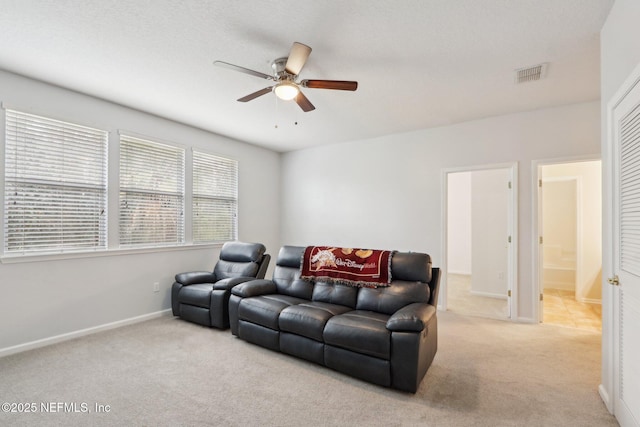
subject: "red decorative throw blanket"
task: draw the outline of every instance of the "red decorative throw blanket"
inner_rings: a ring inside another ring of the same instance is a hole
[[[301,278],[309,280],[319,278],[325,281],[335,282],[358,287],[369,287],[388,286],[391,280],[391,263],[392,251],[349,248],[341,248],[322,246],[309,246],[305,250],[301,264]]]

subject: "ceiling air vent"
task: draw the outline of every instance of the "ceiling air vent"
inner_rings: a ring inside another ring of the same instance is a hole
[[[533,66],[519,69],[515,70],[515,81],[517,84],[539,80],[545,77],[548,63],[544,63],[537,65]]]

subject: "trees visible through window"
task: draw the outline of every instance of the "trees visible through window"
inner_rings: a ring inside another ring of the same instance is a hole
[[[227,241],[237,239],[238,171],[237,161],[216,156],[198,151],[193,151],[193,239],[195,243]]]
[[[108,226],[118,227],[119,248],[175,246],[185,244],[185,191],[185,147],[121,134],[119,144],[119,174],[108,178],[109,151],[108,146],[109,135],[106,131],[7,109],[6,122],[4,179],[3,256],[15,256],[108,250]],[[192,163],[191,207],[189,218],[193,243],[214,243],[236,240],[238,236],[238,161],[199,151],[193,150]],[[108,221],[109,183],[117,186],[119,181],[118,216]]]
[[[182,244],[184,240],[184,194],[185,156],[184,149],[166,144],[141,139],[129,136],[120,135],[120,179],[119,212],[119,234],[121,247],[147,246],[165,246]]]
[[[107,148],[108,132],[12,110],[6,110],[4,214],[4,254],[55,253],[106,249],[107,245]]]

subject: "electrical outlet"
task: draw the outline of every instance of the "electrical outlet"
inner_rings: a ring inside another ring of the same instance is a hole
[[[160,289],[159,288],[159,282],[154,282],[153,285],[153,292],[158,293]]]

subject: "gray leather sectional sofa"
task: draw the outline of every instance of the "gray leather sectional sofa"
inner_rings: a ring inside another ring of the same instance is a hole
[[[305,247],[283,246],[279,252],[272,280],[252,280],[233,286],[229,301],[230,331],[243,340],[311,361],[375,384],[415,393],[433,360],[437,350],[437,321],[436,310],[440,271],[432,266],[429,255],[421,253],[394,252],[391,262],[392,281],[388,287],[362,288],[320,281],[300,280],[300,264]]]

